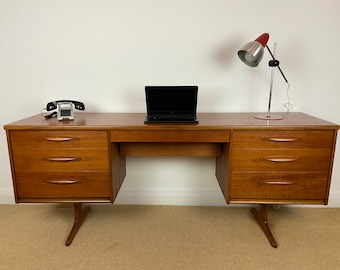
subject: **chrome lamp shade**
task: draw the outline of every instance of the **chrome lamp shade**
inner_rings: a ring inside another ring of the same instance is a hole
[[[259,37],[254,41],[249,42],[244,45],[238,52],[238,55],[242,62],[252,67],[256,67],[261,61],[264,53],[264,49],[269,39],[269,34],[265,33]]]

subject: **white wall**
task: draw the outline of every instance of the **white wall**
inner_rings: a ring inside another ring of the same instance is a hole
[[[84,101],[88,112],[145,112],[144,85],[199,84],[199,98],[198,111],[203,112],[266,111],[269,87],[270,70],[266,63],[269,57],[267,52],[259,68],[250,68],[239,61],[237,51],[243,44],[266,32],[270,33],[269,47],[278,42],[277,58],[281,61],[281,66],[291,85],[290,96],[295,111],[301,111],[340,124],[338,77],[340,54],[339,16],[340,2],[335,0],[259,0],[255,2],[251,0],[228,1],[223,0],[97,0],[0,0],[0,53],[1,125],[38,113],[49,101],[57,99],[72,99]],[[214,175],[214,159],[209,158],[141,157],[127,159],[128,174],[116,203],[207,205],[225,205]],[[0,203],[14,203],[5,131],[0,136]],[[285,84],[278,71],[275,75],[273,110],[283,111],[283,103],[287,102]],[[330,201],[330,206],[340,206],[340,178],[339,147],[335,160]]]

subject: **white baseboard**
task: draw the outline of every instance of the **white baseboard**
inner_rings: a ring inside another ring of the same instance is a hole
[[[219,190],[207,190],[203,189],[195,190],[180,190],[176,189],[172,190],[166,189],[122,189],[116,199],[115,204],[138,205],[171,205],[204,206],[226,206],[226,203],[221,191]],[[290,206],[309,207],[321,207],[340,208],[340,192],[333,192],[330,198],[327,206],[321,205],[292,205]]]
[[[129,204],[152,205],[177,205],[200,206],[222,206],[226,205],[224,198],[220,190],[203,189],[195,190],[171,189],[121,189],[116,199],[115,204]]]
[[[340,208],[340,191],[331,192],[333,191],[331,191],[329,199],[328,204],[329,207]]]
[[[0,189],[0,204],[14,204],[15,202],[13,189],[9,188],[7,189]]]
[[[226,203],[220,190],[210,189],[184,190],[186,189],[121,189],[116,199],[115,204],[126,205],[170,205],[193,206],[226,206]],[[13,193],[13,189],[0,189],[0,204],[14,204],[15,202]],[[340,192],[332,192],[327,207],[336,208],[340,208]],[[322,206],[310,205],[305,205],[307,207],[320,207]]]

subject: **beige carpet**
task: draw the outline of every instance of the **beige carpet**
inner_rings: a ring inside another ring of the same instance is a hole
[[[270,209],[269,220],[273,233],[279,244],[277,249],[272,248],[247,207],[192,207],[91,205],[92,209],[71,246],[67,247],[63,245],[73,224],[73,209],[68,205],[44,204],[42,205],[0,205],[0,269],[163,269],[259,269],[263,270],[288,269],[321,269],[325,270],[340,269],[340,209],[284,207],[278,210]]]

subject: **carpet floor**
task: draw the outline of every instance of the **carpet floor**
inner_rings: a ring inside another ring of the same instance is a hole
[[[130,270],[155,269],[182,269],[189,270],[212,269],[217,270],[221,269],[304,270],[320,269],[327,270],[340,269],[340,208],[316,208],[282,207],[277,210],[269,208],[269,222],[272,232],[278,243],[278,248],[272,248],[264,234],[247,207],[218,207],[103,205],[91,205],[91,210],[71,245],[66,247],[64,243],[73,224],[73,206],[65,204],[48,204],[34,205],[0,205],[0,269],[45,269],[126,269]]]

